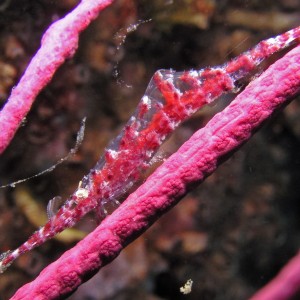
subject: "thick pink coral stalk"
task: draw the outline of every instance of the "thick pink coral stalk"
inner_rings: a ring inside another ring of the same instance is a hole
[[[17,86],[13,89],[8,101],[0,113],[0,154],[6,149],[18,128],[30,109],[37,95],[49,82],[60,65],[67,59],[73,56],[77,48],[79,35],[98,15],[102,10],[113,2],[113,0],[83,0],[73,11],[60,20],[51,25],[44,35],[42,41],[41,46],[29,65]]]
[[[295,299],[295,294],[300,292],[300,251],[296,256],[291,259],[288,263],[273,280],[253,296],[250,300],[282,300]]]
[[[19,289],[12,299],[40,299],[61,299],[71,293],[83,282],[92,276],[102,267],[114,259],[124,247],[140,235],[156,220],[173,206],[194,186],[202,181],[216,169],[218,165],[250,138],[266,119],[300,92],[300,46],[298,46],[273,65],[258,78],[251,83],[225,110],[219,113],[202,129],[197,132],[173,155],[149,177],[145,183],[133,193],[127,199],[116,211],[109,216],[90,234],[73,248],[65,253],[56,261],[43,270],[35,280]]]

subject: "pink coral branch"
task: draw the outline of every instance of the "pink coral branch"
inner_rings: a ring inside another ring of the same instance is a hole
[[[13,90],[6,104],[0,113],[0,154],[6,149],[25,116],[26,116],[39,92],[47,85],[60,65],[67,59],[73,56],[77,48],[79,35],[98,15],[102,10],[113,2],[113,0],[96,0],[90,1],[86,0],[82,0],[80,4],[70,13],[60,20],[51,25],[44,35],[41,44],[40,48],[32,60],[18,84]]]
[[[291,259],[288,263],[273,280],[253,296],[250,300],[283,300],[294,299],[295,294],[300,292],[300,251],[296,256]]]
[[[124,247],[140,235],[164,213],[177,203],[192,187],[201,182],[215,170],[217,166],[249,139],[256,130],[278,109],[287,103],[300,92],[300,45],[266,70],[260,77],[255,80],[223,111],[219,113],[202,129],[197,132],[173,155],[149,177],[145,183],[133,193],[127,199],[116,211],[109,216],[90,234],[72,249],[66,252],[56,261],[43,270],[35,280],[19,289],[12,299],[41,299],[61,299],[73,292],[81,284],[96,273],[99,269],[114,259]]]

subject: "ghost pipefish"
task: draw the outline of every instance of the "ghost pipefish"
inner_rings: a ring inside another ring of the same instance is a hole
[[[73,226],[85,215],[92,210],[97,209],[104,210],[105,205],[112,202],[118,204],[118,200],[139,180],[162,143],[172,132],[180,124],[203,106],[212,102],[224,93],[237,91],[239,80],[250,74],[261,62],[277,52],[298,42],[300,35],[300,26],[280,35],[260,42],[253,48],[221,66],[199,70],[177,72],[173,70],[158,70],[152,77],[144,95],[139,103],[135,112],[121,132],[108,146],[103,155],[89,174],[84,177],[77,190],[65,202],[55,215],[51,217],[47,223],[37,231],[17,249],[3,253],[0,257],[0,273],[4,272],[17,257],[40,245],[65,229]]]

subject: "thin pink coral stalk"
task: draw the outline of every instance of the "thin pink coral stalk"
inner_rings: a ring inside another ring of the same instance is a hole
[[[216,170],[217,166],[227,158],[252,136],[255,131],[277,110],[287,103],[300,92],[300,45],[266,70],[260,77],[255,80],[223,111],[219,113],[202,129],[197,132],[174,154],[150,176],[144,184],[133,193],[127,199],[113,214],[109,216],[90,234],[73,248],[65,253],[56,261],[43,270],[35,280],[19,289],[12,299],[40,299],[62,299],[74,291],[81,284],[96,273],[99,269],[110,262],[119,254],[122,249],[140,235],[164,213],[177,203],[192,187],[199,183]]]
[[[291,259],[287,264],[273,280],[253,296],[250,300],[280,300],[295,299],[295,294],[300,292],[300,251],[296,256]]]
[[[91,1],[83,0],[73,11],[60,20],[51,25],[44,35],[41,43],[41,47],[33,58],[17,86],[13,88],[12,92],[6,104],[0,113],[0,154],[4,151],[9,144],[22,121],[26,116],[39,92],[47,85],[52,78],[55,72],[62,64],[65,60],[73,56],[78,46],[78,42],[79,34],[89,25],[91,21],[95,19],[102,10],[113,2],[113,0],[95,0]]]

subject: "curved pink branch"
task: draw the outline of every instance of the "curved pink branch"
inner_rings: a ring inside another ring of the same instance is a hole
[[[254,295],[250,300],[283,300],[294,299],[295,294],[300,292],[300,252],[294,257],[293,257],[274,279],[268,284]]]
[[[102,10],[113,2],[113,0],[82,0],[80,4],[70,13],[60,20],[51,25],[42,38],[41,46],[29,65],[21,79],[17,85],[12,91],[8,101],[0,113],[0,154],[6,149],[25,116],[26,116],[39,92],[47,85],[60,65],[67,59],[73,56],[78,46],[78,42],[79,34],[89,25],[91,21],[95,19]]]
[[[300,93],[300,46],[298,46],[273,65],[258,78],[251,83],[225,110],[218,114],[202,129],[197,132],[173,155],[149,177],[145,183],[133,193],[129,197],[118,209],[109,216],[90,234],[73,248],[65,253],[56,261],[43,270],[39,276],[32,282],[20,288],[12,298],[13,300],[40,299],[62,299],[75,290],[82,283],[92,276],[102,267],[114,259],[124,247],[144,232],[149,226],[178,202],[192,187],[201,182],[214,171],[220,163],[249,139],[252,135],[274,112]]]

